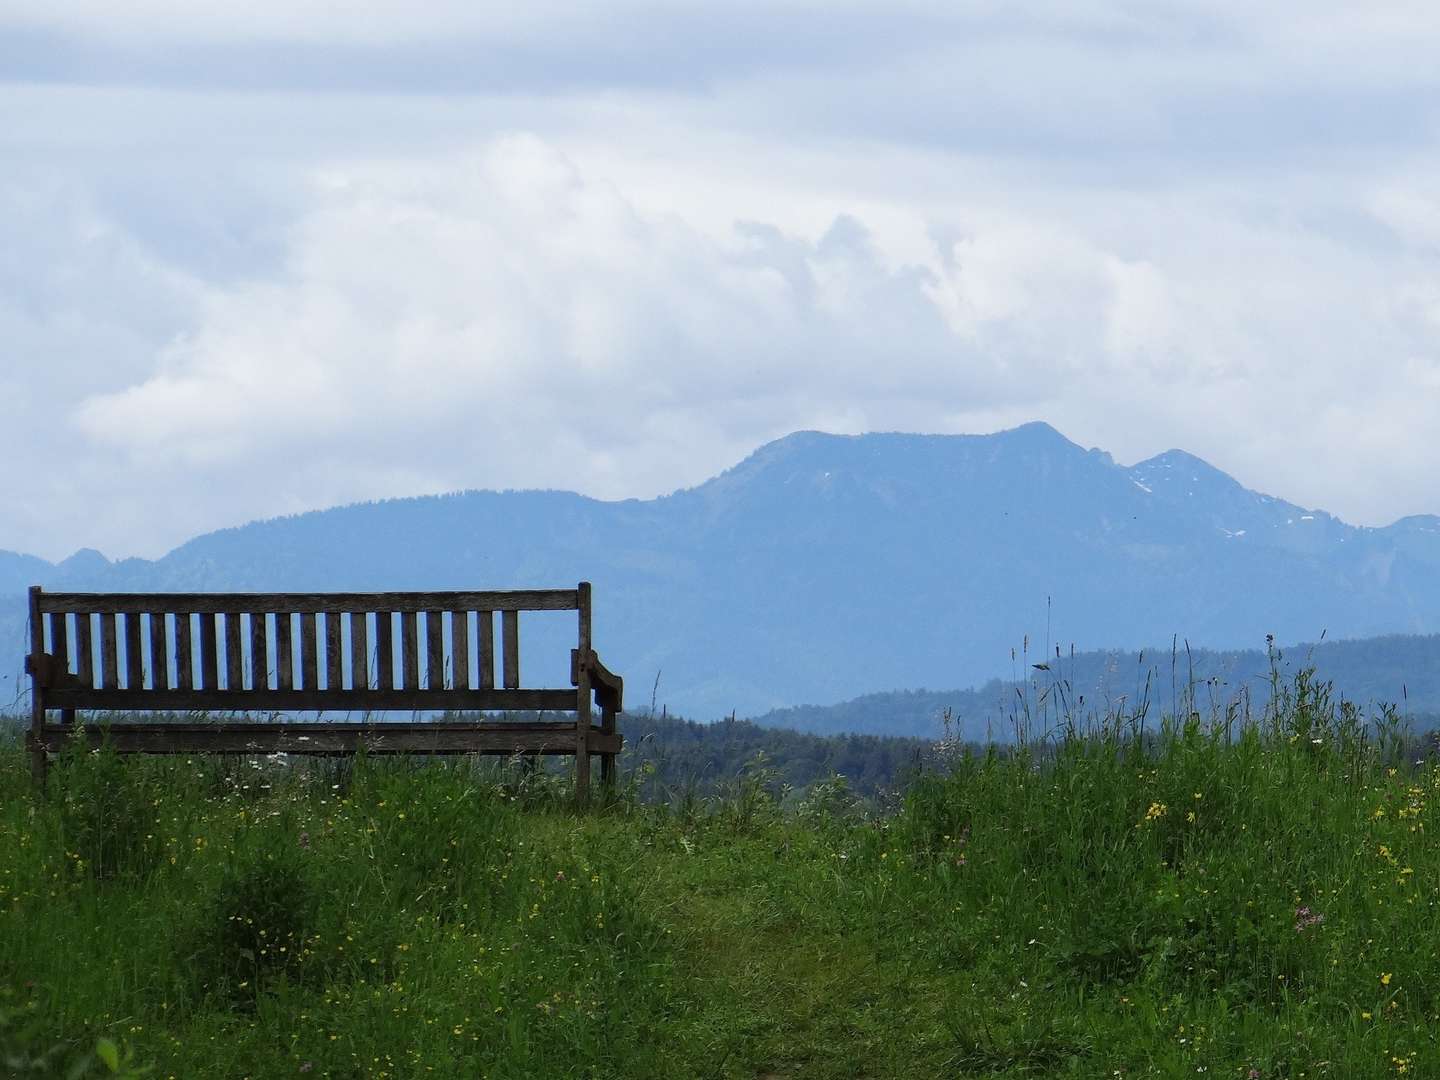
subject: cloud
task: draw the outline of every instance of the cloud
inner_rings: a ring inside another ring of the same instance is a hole
[[[1067,206],[1018,212],[997,199],[957,211],[921,260],[897,261],[867,222],[842,213],[813,235],[772,222],[738,219],[718,235],[674,213],[652,213],[605,176],[589,174],[551,142],[520,134],[459,157],[334,165],[316,173],[310,210],[296,221],[279,277],[206,292],[193,330],[164,348],[146,378],[86,398],[75,411],[76,431],[144,475],[158,473],[200,491],[194,518],[232,519],[392,494],[474,487],[563,486],[607,498],[661,493],[722,469],[763,441],[797,428],[975,430],[1045,415],[1075,437],[1135,458],[1178,442],[1251,481],[1334,508],[1384,513],[1387,496],[1341,499],[1322,481],[1358,449],[1367,469],[1396,449],[1397,437],[1355,437],[1380,410],[1412,434],[1433,420],[1434,405],[1411,394],[1418,363],[1402,346],[1434,347],[1423,288],[1411,308],[1383,311],[1393,280],[1383,257],[1360,258],[1315,231],[1258,228],[1132,200],[1122,227],[1099,213],[1085,231]],[[1289,409],[1304,416],[1300,426],[1277,421]],[[1339,466],[1363,489],[1362,468]]]
[[[586,177],[562,153],[533,136],[515,136],[460,159],[325,170],[315,209],[297,223],[281,278],[211,293],[200,306],[200,326],[165,349],[150,377],[83,401],[75,415],[79,431],[146,470],[173,464],[225,475],[226,499],[266,501],[272,489],[314,491],[302,461],[325,461],[324,499],[369,497],[390,463],[407,462],[432,490],[469,486],[566,486],[610,496],[662,491],[730,462],[764,438],[839,415],[866,415],[932,397],[995,400],[997,366],[954,333],[930,293],[939,280],[928,267],[887,267],[862,223],[843,217],[812,241],[767,223],[741,223],[724,243],[674,218],[648,216],[606,180]],[[1021,401],[1030,394],[1018,385],[1002,396]]]
[[[341,23],[322,5],[38,4],[17,0],[0,13],[0,156],[15,164],[0,183],[0,389],[17,412],[0,445],[22,469],[0,544],[58,556],[83,543],[151,555],[205,528],[353,499],[473,486],[555,485],[607,496],[652,494],[702,479],[771,437],[801,427],[975,431],[1041,418],[1126,460],[1180,444],[1262,488],[1369,523],[1440,507],[1426,449],[1440,411],[1429,389],[1440,363],[1440,217],[1434,198],[1439,23],[1428,4],[1381,3],[1361,18],[1289,4],[999,4],[654,4],[626,1],[598,17],[572,5],[435,5],[421,21],[403,4],[374,0]]]

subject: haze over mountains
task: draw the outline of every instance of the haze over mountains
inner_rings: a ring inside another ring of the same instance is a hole
[[[987,436],[793,434],[769,444],[717,478],[659,499],[606,502],[558,491],[476,492],[362,504],[249,524],[198,537],[159,559],[115,562],[85,550],[57,565],[28,556],[0,552],[0,639],[6,671],[19,671],[23,645],[23,589],[30,584],[85,590],[283,590],[556,587],[588,579],[595,585],[595,641],[607,664],[625,675],[631,707],[647,702],[658,674],[657,703],[699,719],[841,700],[879,691],[977,685],[1011,670],[1010,649],[1058,644],[1083,650],[1169,645],[1173,637],[1218,649],[1263,647],[1267,633],[1282,642],[1440,632],[1440,517],[1408,517],[1384,528],[1359,527],[1248,489],[1199,459],[1176,449],[1130,467],[1070,442],[1046,424],[1035,423]]]

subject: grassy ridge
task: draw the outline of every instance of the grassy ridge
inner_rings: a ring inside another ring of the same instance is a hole
[[[899,810],[878,818],[839,783],[820,783],[782,805],[773,776],[751,769],[722,794],[651,806],[629,795],[583,817],[570,811],[557,780],[440,763],[366,760],[301,769],[265,763],[71,756],[52,772],[52,797],[34,802],[20,751],[0,754],[0,1034],[12,1073],[60,1076],[73,1060],[100,1076],[113,1072],[93,1051],[102,1037],[167,1077],[490,1077],[1222,1076],[1252,1077],[1440,1075],[1440,962],[1435,901],[1440,865],[1428,824],[1440,772],[1302,676],[1259,717],[1191,717],[1142,730],[1143,716],[1116,717],[1056,742],[977,754],[960,750],[910,784]]]

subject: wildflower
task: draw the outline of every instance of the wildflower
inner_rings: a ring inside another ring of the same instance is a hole
[[[1314,912],[1307,906],[1300,906],[1295,913],[1295,929],[1297,933],[1302,932],[1306,929],[1324,922],[1325,916],[1321,913]]]
[[[1392,979],[1392,973],[1386,972],[1380,975],[1380,981],[1382,985],[1387,986],[1389,985]]]
[[[1144,819],[1137,825],[1137,829],[1147,823],[1154,821],[1165,815],[1168,811],[1166,804],[1158,802],[1152,802],[1147,810]]]

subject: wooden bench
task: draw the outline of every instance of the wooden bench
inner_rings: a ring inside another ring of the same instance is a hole
[[[206,722],[114,722],[103,733],[118,752],[155,753],[344,754],[363,747],[367,753],[575,755],[577,799],[588,799],[591,754],[601,757],[602,782],[613,782],[615,758],[623,743],[615,719],[622,706],[623,680],[605,668],[591,646],[591,585],[582,581],[575,589],[487,592],[122,594],[118,593],[50,593],[30,588],[30,653],[25,663],[32,682],[32,721],[27,740],[37,781],[43,784],[48,756],[74,735],[76,711],[241,713],[326,712],[360,713],[364,722],[229,720]],[[519,613],[574,610],[578,615],[577,647],[571,650],[569,688],[520,688]],[[369,713],[437,711],[539,711],[542,719],[528,723],[405,721],[372,722]],[[496,685],[494,613],[500,612],[500,684]],[[553,722],[543,718],[549,711],[574,714]],[[85,735],[97,744],[103,734],[87,726]],[[592,693],[601,723],[592,724]]]

